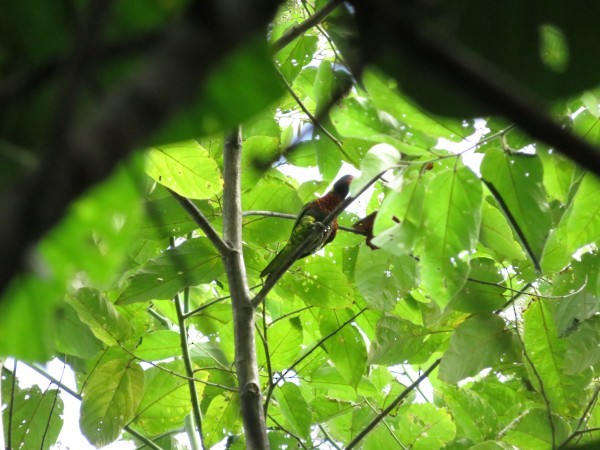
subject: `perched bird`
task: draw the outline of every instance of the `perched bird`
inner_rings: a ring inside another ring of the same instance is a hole
[[[349,190],[349,186],[353,178],[351,175],[345,175],[338,180],[334,185],[332,190],[322,197],[307,203],[300,212],[294,224],[290,238],[284,247],[267,266],[261,273],[261,277],[268,276],[282,265],[289,255],[311,235],[317,223],[323,221],[345,198],[348,194]],[[310,255],[330,242],[335,238],[338,229],[337,218],[328,226],[323,228],[322,232],[316,235],[314,240],[297,259],[300,259]]]

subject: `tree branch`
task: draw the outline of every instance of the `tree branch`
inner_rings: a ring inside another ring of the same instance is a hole
[[[272,272],[266,280],[262,289],[252,300],[252,306],[255,308],[264,300],[266,296],[284,274],[299,257],[311,244],[315,238],[321,231],[320,227],[315,227],[312,233],[283,261],[282,265]],[[324,227],[329,226],[337,217],[345,209],[359,197],[389,169],[378,174],[366,183],[356,195],[348,197],[335,208],[320,224]]]
[[[222,255],[228,280],[233,312],[235,349],[235,363],[239,386],[241,408],[246,440],[246,449],[251,450],[261,450],[270,448],[266,433],[266,424],[261,401],[261,394],[256,351],[254,309],[251,302],[243,256],[242,228],[241,180],[240,174],[242,147],[241,127],[238,127],[233,133],[225,138],[224,155],[223,230],[223,236],[231,251]]]
[[[177,200],[205,234],[222,256],[230,253],[233,251],[230,247],[220,236],[200,210],[190,199],[182,196],[168,188],[166,188],[171,195]]]
[[[371,431],[394,409],[407,397],[409,393],[413,391],[441,362],[441,358],[439,358],[433,362],[426,371],[422,374],[409,386],[392,401],[381,413],[377,415],[375,419],[368,424],[356,437],[349,442],[345,449],[348,450],[355,448],[358,443]]]
[[[185,323],[184,312],[179,294],[177,294],[174,299],[175,307],[178,321],[180,341],[183,361],[185,366],[186,374],[188,378],[188,386],[194,421],[194,426],[200,441],[201,447],[204,450],[204,438],[202,430],[202,418],[199,398],[194,379],[194,372],[189,350],[187,334],[188,331]]]
[[[253,216],[259,216],[280,218],[292,220],[297,220],[297,215],[272,211],[251,210],[242,212],[242,217]],[[362,235],[364,234],[358,231],[353,228],[344,226],[338,226],[338,229],[355,234]]]

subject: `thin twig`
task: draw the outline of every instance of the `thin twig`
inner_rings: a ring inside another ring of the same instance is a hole
[[[304,21],[298,24],[293,26],[289,29],[276,41],[271,46],[271,50],[273,54],[277,53],[311,28],[315,27],[321,22],[339,6],[343,3],[343,0],[332,0]]]
[[[569,442],[578,436],[578,434],[581,435],[580,430],[587,418],[588,414],[591,410],[596,402],[600,391],[600,386],[597,386],[585,410],[579,419],[578,424],[575,430],[564,442],[560,444],[558,448],[559,450],[565,448]]]
[[[187,335],[187,329],[184,317],[183,316],[184,312],[181,304],[181,300],[179,294],[177,294],[174,299],[174,300],[178,321],[181,350],[187,376],[192,379],[188,379],[188,386],[190,394],[190,398],[196,430],[199,437],[202,449],[205,449],[204,442],[204,438],[202,430],[202,418],[199,398],[195,383],[193,380],[194,374],[192,363],[189,350]]]
[[[422,374],[395,399],[372,421],[353,439],[349,443],[344,449],[349,450],[353,448],[371,431],[394,409],[419,385],[441,362],[441,358],[439,358],[433,362],[426,371]]]
[[[289,93],[301,109],[307,116],[313,125],[317,128],[322,131],[325,136],[335,145],[337,146],[345,157],[349,159],[349,156],[345,150],[341,141],[331,134],[331,132],[326,129],[319,119],[312,114],[294,91],[292,87],[278,69],[277,72]]]
[[[224,255],[229,253],[232,251],[230,247],[220,236],[197,206],[189,199],[168,188],[166,188],[169,192],[182,206],[216,248],[220,254]]]
[[[272,211],[260,210],[251,210],[249,211],[245,211],[241,214],[245,217],[250,216],[259,216],[280,218],[284,219],[293,220],[297,220],[297,215]],[[363,235],[364,234],[358,231],[353,228],[339,225],[337,230],[341,230],[355,234]]]
[[[325,437],[325,440],[333,447],[337,450],[342,450],[342,449],[333,439],[326,430],[320,423],[318,427]]]
[[[301,447],[306,450],[308,450],[308,447],[307,447],[299,436],[291,432],[282,426],[273,416],[269,415],[269,419],[280,429],[296,440]]]

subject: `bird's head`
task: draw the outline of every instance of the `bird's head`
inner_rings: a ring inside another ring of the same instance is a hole
[[[345,175],[337,180],[333,186],[332,191],[344,198],[348,195],[349,190],[349,186],[354,177],[351,175]]]

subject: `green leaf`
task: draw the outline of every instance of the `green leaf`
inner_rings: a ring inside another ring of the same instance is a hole
[[[542,448],[552,448],[553,444],[564,442],[571,432],[570,425],[559,416],[552,414],[552,428],[548,420],[548,411],[542,408],[530,409],[521,417],[516,421],[511,424],[503,438],[504,441],[520,449],[527,450],[538,450]],[[551,437],[554,433],[554,439]]]
[[[354,196],[373,178],[384,171],[397,165],[401,161],[401,156],[397,149],[391,145],[383,143],[372,146],[363,158],[361,162],[361,175],[353,180],[350,186],[350,193]]]
[[[546,191],[550,197],[559,200],[562,204],[567,204],[570,189],[574,179],[576,166],[573,162],[555,151],[542,148],[538,143],[537,152],[543,164],[543,180]]]
[[[162,240],[171,237],[177,237],[184,236],[189,233],[198,228],[197,224],[175,199],[167,193],[167,197],[145,201],[145,210],[147,211],[145,219],[140,225],[138,229],[137,237],[141,239]],[[217,214],[210,206],[208,201],[193,201],[207,219],[212,221]]]
[[[131,336],[132,330],[130,325],[126,318],[121,315],[112,303],[111,303],[101,294],[97,291],[90,288],[80,288],[74,296],[67,296],[66,300],[77,312],[82,322],[88,325],[96,337],[108,345],[117,345],[126,340]]]
[[[514,238],[513,232],[506,218],[498,209],[487,202],[483,202],[481,230],[480,240],[482,244],[492,251],[495,258],[500,261],[509,260],[507,261],[525,260],[526,257],[519,243]]]
[[[57,319],[56,334],[56,349],[66,354],[80,357],[86,359],[92,357],[101,350],[103,346],[101,341],[95,337],[89,326],[84,323],[79,317],[75,309],[66,302],[61,308]]]
[[[177,356],[181,355],[181,343],[179,333],[168,330],[158,330],[150,333],[143,334],[140,343],[135,350],[135,355],[140,358],[147,361],[155,361]]]
[[[473,316],[458,326],[451,337],[449,347],[443,356],[439,370],[439,378],[448,383],[457,383],[464,378],[477,375],[482,370],[488,367],[493,367],[500,363],[500,357],[510,349],[511,338],[505,328],[505,324],[501,318],[492,314],[483,314]]]
[[[426,184],[423,177],[404,179],[402,186],[387,194],[376,217],[373,230],[376,236],[372,243],[395,255],[403,255],[411,252],[420,236],[422,223]]]
[[[448,309],[472,313],[493,311],[504,305],[506,299],[503,295],[506,289],[503,276],[493,260],[485,258],[476,258],[471,261],[471,269],[469,274],[469,278],[465,284],[455,295],[448,306]]]
[[[335,367],[322,367],[312,372],[310,377],[311,387],[318,389],[325,389],[330,395],[341,396],[344,398],[356,398],[356,395],[369,396],[375,396],[380,394],[374,385],[367,377],[363,377],[360,382],[357,389],[351,387],[348,383]]]
[[[288,284],[300,299],[301,298],[306,304],[327,308],[341,309],[349,307],[352,303],[354,298],[353,290],[346,277],[342,271],[340,266],[329,259],[319,256],[312,256],[295,271],[287,272],[283,279],[284,283]]]
[[[367,352],[364,340],[357,328],[350,324],[343,326],[350,318],[353,315],[351,310],[328,310],[322,309],[319,318],[319,325],[322,337],[324,338],[332,333],[336,333],[324,343],[327,352],[338,371],[350,385],[356,388],[361,380],[366,368]]]
[[[300,37],[277,53],[275,58],[280,71],[288,83],[292,83],[301,71],[312,59],[317,47],[318,37],[304,34]]]
[[[398,413],[398,423],[396,427],[397,436],[404,445],[415,450],[428,450],[436,448],[443,448],[444,444],[452,440],[455,436],[456,428],[449,413],[443,409],[438,408],[431,404],[413,404],[400,407]]]
[[[346,414],[354,411],[355,406],[352,402],[339,400],[334,398],[323,396],[318,396],[310,401],[310,409],[313,414],[314,423],[319,423],[326,422],[338,416]]]
[[[554,272],[558,271],[568,264],[573,253],[582,246],[600,240],[600,183],[594,174],[589,173],[585,176],[567,210],[562,217],[558,227],[551,232],[543,256],[542,265],[545,272]]]
[[[427,153],[428,149],[409,144],[404,142],[404,132],[396,121],[387,115],[381,115],[365,97],[352,97],[345,101],[331,112],[331,120],[340,135],[347,138],[354,138],[366,141],[374,144],[385,143],[394,147],[403,153],[411,155],[422,155]]]
[[[417,262],[413,257],[407,255],[401,256],[395,256],[373,251],[365,246],[361,246],[356,262],[354,279],[358,289],[371,308],[382,311],[389,311],[411,290],[417,286],[419,281]]]
[[[300,355],[303,338],[302,324],[299,318],[293,318],[286,320],[281,320],[268,327],[267,334],[269,345],[271,368],[274,371],[280,371],[285,369],[291,365]],[[257,348],[260,356],[262,354],[264,362],[264,351],[262,345],[257,344]]]
[[[127,287],[118,298],[117,304],[126,304],[156,299],[156,300],[169,299],[186,286],[191,286],[210,282],[224,273],[223,266],[219,254],[206,237],[199,237],[187,240],[177,247],[168,249],[158,256],[149,261],[136,273],[130,279]]]
[[[309,438],[310,429],[312,422],[311,412],[308,404],[304,398],[298,386],[290,382],[287,382],[274,391],[274,395],[285,418],[294,432],[305,438]]]
[[[221,193],[223,181],[220,174],[220,170],[216,162],[207,150],[194,140],[161,146],[151,149],[148,153],[147,158],[146,173],[160,183],[185,197],[197,199],[206,199]]]
[[[497,414],[490,404],[476,393],[465,387],[459,388],[442,384],[441,389],[444,404],[448,407],[453,417],[457,427],[457,436],[462,436],[469,439],[475,443],[484,441],[495,437],[499,431]]]
[[[98,447],[104,446],[116,440],[124,427],[132,420],[141,400],[144,389],[144,372],[138,364],[130,360],[122,359],[112,359],[97,366],[88,379],[83,390],[80,423],[81,430],[90,443]]]
[[[315,113],[318,114],[323,108],[326,105],[330,102],[333,95],[334,85],[334,73],[331,62],[327,60],[323,60],[319,65],[313,87],[314,95],[316,102],[316,108]]]
[[[424,208],[425,214],[424,227],[427,231],[424,237],[424,246],[421,258],[421,275],[423,284],[435,302],[441,307],[445,307],[453,296],[464,284],[468,275],[470,254],[474,251],[478,239],[481,213],[482,193],[481,184],[474,174],[465,166],[455,170],[447,169],[437,173],[428,185]]]
[[[484,180],[495,188],[519,228],[537,261],[540,259],[548,234],[551,224],[550,212],[543,187],[543,170],[540,158],[532,155],[518,154],[511,154],[494,148],[487,151],[482,162],[481,171]]]
[[[243,196],[242,202],[245,211],[256,210],[264,210],[294,214],[298,214],[302,208],[302,203],[295,189],[288,184],[269,180],[260,183]],[[244,220],[243,234],[246,241],[260,244],[284,241],[289,237],[294,222],[291,220],[271,217],[247,216]]]
[[[585,398],[574,396],[572,392],[583,392],[589,381],[589,373],[581,373],[577,375],[567,375],[566,357],[567,341],[558,337],[555,324],[548,306],[549,300],[540,299],[531,305],[523,315],[524,321],[524,329],[523,342],[528,355],[527,369],[530,374],[530,381],[536,390],[544,395],[553,411],[560,414],[578,414],[584,406]]]
[[[594,316],[580,325],[576,331],[567,338],[567,347],[565,359],[565,373],[569,375],[576,374],[596,364],[600,361],[600,316]]]
[[[408,98],[401,95],[397,89],[397,84],[394,80],[387,78],[379,72],[370,69],[363,71],[362,81],[374,104],[378,109],[389,113],[397,120],[413,129],[420,130],[438,138],[443,137],[455,141],[461,141],[467,134],[467,129],[463,127],[458,121],[434,115],[426,112],[415,104]]]
[[[155,436],[161,433],[167,432],[175,428],[183,426],[184,419],[190,413],[191,405],[188,381],[183,378],[156,367],[152,367],[144,372],[145,378],[144,394],[137,409],[135,416],[135,425],[141,428],[143,432],[151,436]],[[180,374],[185,374],[184,366],[181,360],[168,363],[160,363],[162,367]]]
[[[376,339],[371,344],[369,352],[369,364],[391,365],[407,363],[414,364],[422,364],[428,361],[433,353],[439,347],[441,342],[444,337],[439,335],[434,334],[426,328],[398,318],[390,316],[384,316],[378,321],[376,331]]]
[[[37,449],[48,450],[56,443],[63,424],[62,416],[64,405],[58,390],[47,390],[43,393],[39,386],[35,385],[28,389],[16,389],[10,409],[2,410],[6,412],[10,411],[10,422],[12,426],[9,434],[5,428],[6,436],[11,438],[11,442],[7,442],[7,448]],[[4,402],[9,402],[10,396],[2,398]],[[9,423],[7,413],[4,427]]]
[[[238,394],[228,393],[225,395],[219,395],[212,399],[204,417],[202,426],[204,439],[204,444],[209,448],[220,441],[229,433],[237,433],[241,428],[241,420],[239,420],[240,408]]]

